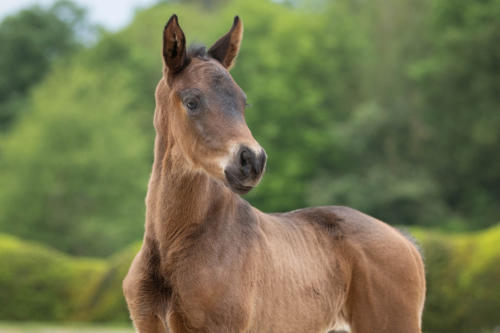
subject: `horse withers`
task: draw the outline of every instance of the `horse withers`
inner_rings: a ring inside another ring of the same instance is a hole
[[[355,333],[421,333],[421,319],[425,294],[425,279],[422,259],[416,247],[398,231],[383,222],[350,208],[335,206],[308,208],[285,213],[268,214],[260,211],[240,197],[258,184],[265,169],[266,155],[247,127],[244,116],[246,97],[229,73],[238,53],[243,31],[242,21],[237,16],[231,29],[208,50],[202,47],[187,50],[185,37],[174,14],[165,26],[163,37],[163,75],[156,90],[154,161],[146,201],[147,209],[143,244],[122,284],[131,316],[138,333],[172,332],[272,332],[323,333],[333,329],[345,329]]]

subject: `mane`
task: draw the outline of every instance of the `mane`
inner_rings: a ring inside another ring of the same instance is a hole
[[[187,53],[188,58],[196,58],[204,60],[208,60],[209,56],[206,49],[205,45],[197,43],[194,43],[189,46]]]

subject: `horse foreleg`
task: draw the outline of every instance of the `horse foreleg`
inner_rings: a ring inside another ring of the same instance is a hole
[[[170,331],[165,327],[163,323],[158,317],[154,315],[146,316],[141,316],[134,318],[133,313],[131,315],[134,325],[136,332],[141,333],[169,333]]]
[[[185,325],[185,321],[183,317],[178,313],[174,312],[172,312],[168,314],[167,318],[168,326],[170,329],[170,333],[185,333],[192,332],[192,330],[188,330],[188,329]]]
[[[141,252],[138,253],[132,264],[126,277],[123,282],[123,291],[133,323],[138,333],[164,333],[169,332],[166,324],[163,319],[166,305],[159,301],[162,296],[152,281],[148,274],[148,268],[141,256]]]

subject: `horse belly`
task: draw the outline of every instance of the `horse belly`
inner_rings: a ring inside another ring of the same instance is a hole
[[[337,322],[336,321],[340,316],[342,305],[334,300],[340,295],[322,295],[318,289],[313,287],[305,287],[301,290],[284,290],[278,295],[261,295],[257,300],[249,328],[248,332],[320,332],[324,333]]]
[[[349,268],[347,263],[341,256],[337,255],[336,246],[327,233],[321,233],[305,224],[294,224],[292,220],[281,223],[267,224],[263,226],[264,230],[257,252],[259,259],[254,267],[259,271],[253,275],[259,279],[255,289],[254,304],[254,310],[251,317],[251,332],[325,332],[332,327],[341,319],[347,296]]]
[[[217,274],[212,271],[208,276],[201,272],[192,276],[196,276],[197,283],[189,278],[183,281],[191,280],[188,286],[179,291],[177,304],[173,307],[174,312],[182,313],[182,321],[186,323],[190,331],[219,332],[274,332],[278,333],[303,332],[325,332],[334,325],[343,303],[339,300],[344,298],[334,290],[334,284],[319,286],[312,283],[298,284],[290,277],[276,284],[259,281],[249,281],[238,276],[226,275],[226,280],[214,279]]]

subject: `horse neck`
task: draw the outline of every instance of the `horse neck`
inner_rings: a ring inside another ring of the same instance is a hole
[[[224,210],[236,203],[236,195],[221,184],[214,180],[202,170],[193,170],[190,164],[182,154],[173,137],[166,138],[158,133],[155,142],[155,157],[147,195],[146,230],[146,237],[152,238],[158,245],[161,254],[178,252],[189,245],[190,236],[200,231],[210,222],[216,220],[217,214],[223,214]],[[209,214],[211,221],[206,220]]]

